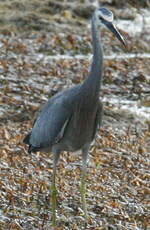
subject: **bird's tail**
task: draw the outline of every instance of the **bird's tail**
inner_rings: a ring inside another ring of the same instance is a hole
[[[36,152],[40,150],[40,148],[39,147],[35,147],[30,144],[28,148],[28,153],[31,154],[32,152]]]
[[[30,133],[26,135],[27,136],[23,139],[23,143],[28,144],[30,144],[30,140],[31,132]]]
[[[23,143],[27,144],[28,145],[29,145],[28,149],[28,153],[31,154],[31,152],[36,152],[40,150],[40,147],[31,146],[33,145],[30,143],[30,140],[31,132],[28,134],[27,135],[23,140]]]

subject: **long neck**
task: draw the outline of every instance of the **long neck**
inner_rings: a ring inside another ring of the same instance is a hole
[[[86,93],[88,92],[90,93],[92,97],[99,97],[99,92],[101,84],[102,76],[103,58],[103,54],[101,45],[100,36],[98,32],[97,27],[95,16],[96,15],[93,15],[92,20],[92,35],[93,53],[93,58],[90,72],[88,78],[84,81],[83,86],[84,89],[85,87]]]

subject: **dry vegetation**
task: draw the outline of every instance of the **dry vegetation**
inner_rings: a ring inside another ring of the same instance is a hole
[[[44,55],[68,54],[72,55],[79,54],[87,54],[91,52],[91,38],[84,19],[79,18],[71,4],[64,6],[61,1],[57,1],[58,5],[54,7],[56,1],[32,1],[0,1],[0,9],[1,13],[0,20],[1,27],[0,42],[0,122],[0,159],[0,230],[23,230],[46,230],[51,229],[50,190],[52,171],[52,155],[41,153],[29,155],[22,143],[22,139],[32,126],[33,119],[40,106],[57,91],[83,81],[88,73],[89,61],[74,59],[54,60],[46,59]],[[150,230],[150,176],[149,172],[150,164],[150,118],[145,121],[125,111],[117,110],[114,104],[113,108],[109,103],[104,103],[105,109],[103,124],[97,135],[95,142],[91,147],[87,178],[87,198],[89,217],[87,226],[85,226],[81,208],[79,188],[80,178],[80,155],[69,153],[62,153],[57,173],[58,201],[58,223],[57,230],[78,230],[82,229],[99,230]],[[149,96],[150,72],[150,59],[136,59],[124,60],[105,60],[103,87],[101,94],[102,98],[114,95],[139,101],[140,105],[150,106]],[[146,33],[142,33],[141,38],[142,42],[135,38],[129,39],[129,50],[134,52],[148,51]],[[121,48],[116,40],[104,30],[103,34],[108,38],[104,41],[106,52],[109,56],[113,52],[121,52]],[[140,1],[145,7],[148,1]],[[112,7],[118,1],[112,1]],[[54,8],[48,7],[52,3]],[[24,11],[24,17],[21,16]]]

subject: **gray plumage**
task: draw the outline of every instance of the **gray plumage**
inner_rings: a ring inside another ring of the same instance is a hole
[[[99,123],[101,123],[103,110],[102,108],[102,104],[99,99],[99,94],[101,83],[102,77],[103,55],[101,43],[100,36],[98,32],[98,27],[104,25],[108,27],[117,37],[124,45],[125,43],[120,33],[116,29],[112,23],[113,19],[113,15],[111,11],[110,11],[105,8],[100,8],[93,13],[92,20],[92,36],[93,54],[93,58],[90,72],[87,78],[83,83],[71,88],[58,93],[51,98],[49,100],[42,110],[40,114],[35,122],[32,130],[23,141],[29,145],[29,152],[44,151],[53,152],[54,162],[54,169],[56,172],[56,165],[58,161],[59,157],[61,151],[76,151],[80,149],[82,150],[83,166],[83,174],[85,174],[85,167],[87,159],[89,146],[94,138]],[[84,195],[83,197],[83,201],[85,204]],[[86,209],[84,206],[84,210],[86,213]]]
[[[99,40],[97,36],[94,36],[94,41],[97,40],[94,44],[94,56],[91,71],[88,77],[85,82],[74,87],[66,90],[57,94],[51,98],[45,106],[37,119],[31,132],[28,144],[30,145],[29,150],[30,151],[42,150],[51,148],[58,149],[61,151],[67,150],[68,151],[75,151],[82,148],[85,144],[91,143],[94,137],[98,123],[98,118],[102,112],[102,105],[99,100],[99,93],[101,77],[102,63],[102,59],[99,55],[103,53],[99,44]],[[93,21],[93,34],[97,33]],[[63,134],[61,133],[63,128]]]

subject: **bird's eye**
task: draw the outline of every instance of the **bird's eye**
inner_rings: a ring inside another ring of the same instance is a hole
[[[100,15],[99,17],[99,20],[102,21],[103,21],[103,19]]]

